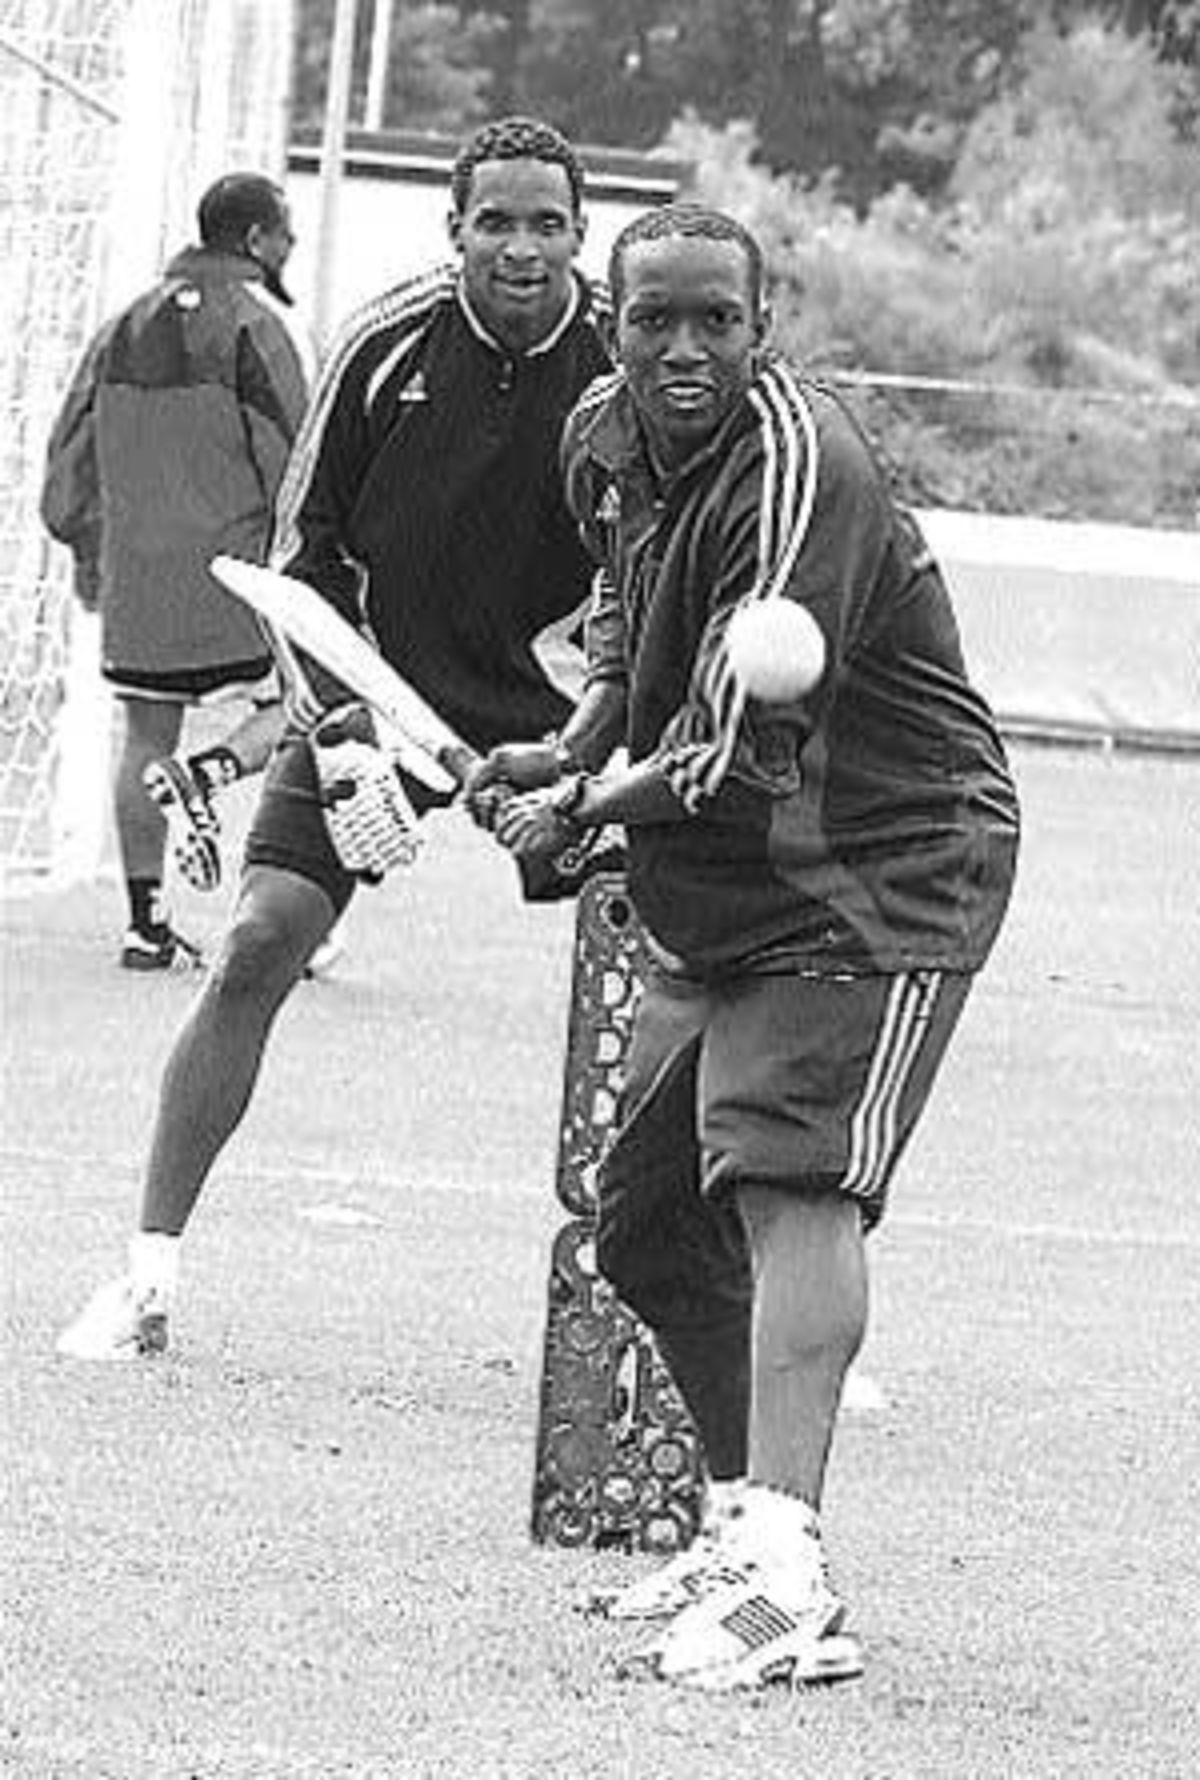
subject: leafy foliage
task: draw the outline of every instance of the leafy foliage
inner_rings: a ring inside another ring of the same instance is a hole
[[[395,6],[385,95],[385,117],[402,118],[407,128],[455,133],[490,114],[493,77],[488,58],[507,28],[502,18],[478,9],[465,16],[459,5],[422,2]],[[299,0],[296,56],[293,79],[292,121],[300,127],[320,127],[327,90],[333,7],[325,0]],[[360,8],[354,44],[353,85],[360,102],[366,87],[369,52],[369,12]]]
[[[768,250],[781,343],[840,377],[869,371],[923,382],[855,396],[914,493],[946,504],[1194,524],[1200,475],[1196,398],[1200,377],[1200,189],[1195,173],[1200,102],[1200,0],[463,0],[396,0],[386,122],[456,132],[486,115],[523,108],[553,120],[579,141],[668,148],[696,163],[698,190],[754,226]],[[301,0],[294,119],[320,122],[332,10],[327,0]],[[356,92],[365,91],[371,7],[362,6],[356,48]],[[989,383],[996,394],[965,394],[955,383]]]
[[[771,270],[777,339],[787,352],[836,376],[882,371],[898,382],[855,400],[913,497],[949,505],[1187,525],[1195,523],[1200,475],[1200,316],[1200,199],[1186,175],[1188,151],[1170,135],[1173,78],[1139,45],[1089,26],[1068,36],[1037,34],[1026,42],[1023,78],[979,115],[958,165],[950,199],[936,205],[904,188],[882,195],[862,214],[840,198],[834,184],[771,175],[755,161],[748,127],[714,131],[694,119],[675,127],[670,145],[696,163],[698,194],[742,216],[764,241]],[[1117,104],[1127,125],[1119,151],[1106,157],[1094,124]]]
[[[954,172],[964,133],[1010,84],[1029,32],[1064,33],[1089,24],[1102,32],[1123,31],[1177,71],[1179,118],[1193,118],[1200,101],[1200,0],[452,0],[395,0],[386,121],[394,126],[456,130],[488,111],[523,109],[548,117],[576,139],[649,149],[689,109],[715,127],[744,120],[753,127],[756,157],[774,170],[833,176],[841,195],[862,208],[897,182],[936,196]],[[330,0],[299,0],[295,121],[310,127],[320,121],[333,10]],[[374,3],[359,6],[356,82],[363,90]]]

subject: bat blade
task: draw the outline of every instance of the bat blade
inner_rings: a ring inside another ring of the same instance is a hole
[[[290,641],[317,660],[373,708],[389,727],[400,764],[432,789],[447,793],[461,784],[476,755],[427,702],[386,662],[364,637],[307,584],[267,567],[227,555],[218,555],[209,566],[220,583]]]

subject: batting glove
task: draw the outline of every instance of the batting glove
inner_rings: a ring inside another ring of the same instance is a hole
[[[351,703],[329,712],[313,730],[311,739],[325,823],[336,854],[347,871],[375,884],[393,867],[412,865],[423,842],[418,818],[406,794],[392,757],[380,744],[371,710],[361,703]]]

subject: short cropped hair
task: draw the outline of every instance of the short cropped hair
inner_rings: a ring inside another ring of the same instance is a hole
[[[250,229],[256,225],[269,229],[275,227],[286,213],[286,200],[282,188],[269,178],[256,173],[234,172],[219,179],[204,192],[198,206],[197,217],[200,239],[203,245],[228,251],[243,250]]]
[[[747,228],[730,215],[693,202],[679,201],[641,212],[621,229],[613,243],[609,257],[608,279],[614,304],[619,307],[623,294],[624,257],[628,249],[636,243],[681,237],[733,242],[741,248],[747,260],[751,301],[755,316],[762,315],[766,276],[763,252],[757,240]]]
[[[472,182],[477,165],[486,161],[520,159],[532,159],[562,166],[569,184],[573,209],[577,215],[583,202],[584,174],[581,162],[568,141],[554,128],[533,118],[513,115],[482,126],[461,148],[451,171],[451,194],[454,211],[461,216],[468,207]]]

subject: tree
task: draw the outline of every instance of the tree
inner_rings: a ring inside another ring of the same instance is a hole
[[[1131,218],[1167,211],[1189,214],[1200,224],[1200,203],[1192,145],[1181,140],[1175,121],[1176,77],[1170,68],[1156,61],[1146,37],[1122,37],[1093,22],[1064,35],[1040,26],[1024,40],[1013,85],[972,123],[953,179],[954,195],[993,215],[1003,215],[1014,201],[1023,207],[1020,227],[1030,225],[1029,193],[1039,193],[1036,207],[1051,229],[1072,218],[1107,212]]]
[[[465,16],[454,4],[405,5],[397,10],[386,83],[385,120],[400,128],[456,133],[488,116],[495,107],[493,56],[495,41],[505,35],[504,21],[482,8]]]
[[[796,171],[808,179],[833,178],[839,192],[863,211],[880,192],[901,184],[935,199],[945,193],[971,122],[1020,78],[1020,46],[1032,29],[1062,35],[1089,24],[1140,42],[1178,71],[1173,123],[1193,132],[1200,103],[1200,0],[460,0],[396,0],[389,106],[391,123],[456,130],[486,113],[522,109],[546,116],[577,140],[649,149],[662,141],[674,120],[689,112],[718,127],[742,119],[752,127],[758,157],[773,171]],[[331,8],[327,0],[301,0],[296,89],[298,120],[319,119]],[[371,6],[362,0],[356,67],[362,85]]]
[[[441,3],[404,3],[394,9],[385,103],[385,121],[397,127],[456,132],[488,114],[493,104],[493,56],[507,26],[493,9]],[[299,0],[294,64],[292,117],[295,128],[319,128],[324,114],[334,11],[328,0]],[[372,8],[360,2],[356,19],[351,116],[359,116],[366,87]]]
[[[674,96],[671,84],[662,77],[659,52],[664,32],[670,33],[670,5],[660,0],[562,0],[530,0],[526,35],[517,55],[515,94],[522,107],[551,119],[576,140],[609,143],[630,147],[649,147],[661,139],[673,116]]]
[[[1109,0],[1108,4],[1096,8],[1102,21],[1132,36],[1147,35],[1153,40],[1166,59],[1183,60],[1195,55],[1200,45],[1200,5],[1197,0]]]
[[[491,71],[491,95],[496,115],[510,114],[519,107],[519,66],[530,36],[532,0],[472,0],[462,9],[468,19],[481,13],[491,16],[498,26],[490,40],[488,61]]]

